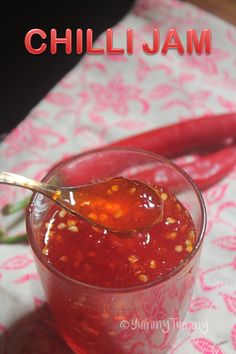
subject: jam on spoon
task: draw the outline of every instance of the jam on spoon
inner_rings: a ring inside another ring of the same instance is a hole
[[[85,185],[73,187],[60,187],[41,182],[39,182],[17,175],[5,172],[0,172],[0,183],[9,184],[29,189],[43,194],[53,200],[62,207],[79,216],[91,223],[114,232],[121,233],[130,233],[146,229],[161,221],[163,212],[162,207],[162,200],[154,188],[140,181],[119,177],[112,178]]]

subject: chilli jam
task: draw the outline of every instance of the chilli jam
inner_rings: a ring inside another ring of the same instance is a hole
[[[195,228],[190,214],[174,195],[160,187],[154,187],[163,203],[163,213],[160,221],[146,230],[122,237],[105,229],[98,228],[84,220],[56,206],[47,214],[42,231],[41,249],[43,254],[51,265],[60,272],[73,279],[89,284],[109,288],[124,288],[141,285],[155,281],[158,277],[170,272],[180,264],[193,251],[195,240]],[[119,217],[122,224],[122,210],[115,211]],[[111,194],[117,193],[117,187],[110,187]],[[139,218],[143,217],[141,212]],[[94,218],[100,217],[96,214]]]

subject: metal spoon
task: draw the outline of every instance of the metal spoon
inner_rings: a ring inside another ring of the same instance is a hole
[[[6,172],[0,172],[0,183],[22,187],[42,194],[54,201],[62,207],[95,225],[118,233],[129,233],[146,229],[160,221],[162,217],[162,201],[157,192],[154,188],[140,181],[132,180],[121,177],[117,177],[85,185],[73,187],[60,187],[26,178],[22,176]]]

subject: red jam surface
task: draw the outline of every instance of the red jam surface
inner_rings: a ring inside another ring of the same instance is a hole
[[[121,288],[135,286],[154,281],[159,276],[168,273],[181,263],[193,250],[195,239],[195,230],[193,222],[187,210],[172,194],[160,187],[155,187],[163,203],[163,216],[161,221],[145,231],[133,233],[130,238],[130,234],[125,238],[104,229],[100,229],[56,206],[48,214],[44,222],[44,227],[42,231],[42,252],[52,266],[65,275],[82,282],[108,288]],[[138,218],[143,218],[141,213]],[[122,222],[122,216],[118,219]]]

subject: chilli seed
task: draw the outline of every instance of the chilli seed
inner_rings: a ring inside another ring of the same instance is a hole
[[[57,228],[60,230],[62,230],[66,228],[66,224],[65,223],[62,223],[58,224]]]
[[[141,282],[146,283],[148,281],[148,277],[144,274],[139,274],[138,278]]]
[[[171,217],[167,217],[167,219],[166,219],[169,224],[173,224],[177,221],[175,219]]]
[[[119,186],[117,185],[112,185],[111,188],[112,191],[114,192],[119,190]]]
[[[166,193],[161,193],[161,198],[164,202],[165,201],[169,198],[168,197]]]
[[[183,246],[181,245],[176,245],[175,247],[175,251],[179,253],[183,251]]]
[[[78,227],[74,225],[72,225],[68,227],[68,231],[69,230],[72,232],[78,232]]]
[[[155,269],[157,265],[155,260],[152,260],[150,263],[150,267],[151,269]]]
[[[130,255],[128,258],[128,260],[132,263],[134,263],[138,261],[139,259],[134,255]]]
[[[63,208],[59,213],[59,215],[61,218],[65,217],[67,213],[66,212]]]

